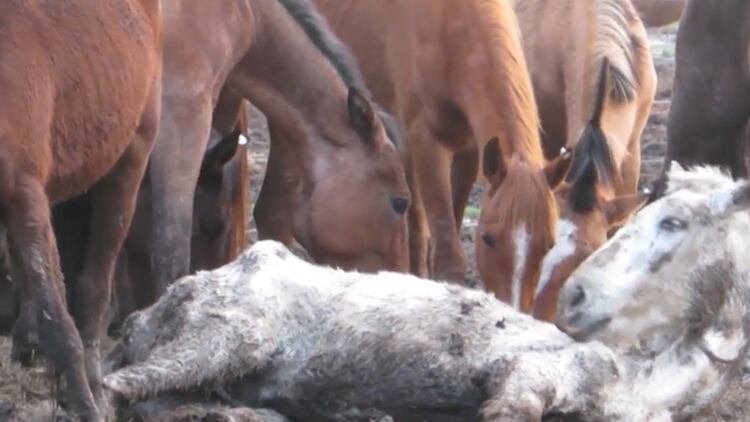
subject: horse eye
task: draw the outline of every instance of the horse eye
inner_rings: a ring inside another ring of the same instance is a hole
[[[484,233],[481,237],[486,246],[493,248],[495,247],[495,241],[494,237],[490,234],[488,233]]]
[[[211,238],[216,238],[222,234],[225,225],[222,221],[214,219],[201,219],[199,229],[202,234]]]
[[[687,228],[688,224],[687,222],[678,218],[674,217],[668,217],[659,222],[659,227],[664,230],[671,232],[675,232],[683,230]]]

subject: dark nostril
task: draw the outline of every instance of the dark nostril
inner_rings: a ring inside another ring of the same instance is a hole
[[[576,286],[573,295],[572,299],[570,303],[571,308],[573,308],[578,307],[584,303],[586,296],[584,289],[580,286]]]
[[[481,237],[482,241],[484,242],[486,246],[493,248],[495,247],[495,241],[493,236],[492,235],[488,233],[484,233]]]
[[[391,197],[391,204],[394,211],[399,215],[404,215],[408,209],[409,203],[409,199],[404,197]]]

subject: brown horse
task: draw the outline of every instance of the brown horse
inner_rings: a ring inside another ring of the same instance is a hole
[[[190,237],[193,214],[191,199],[200,173],[200,158],[209,135],[211,116],[220,89],[224,86],[256,105],[267,117],[273,130],[293,143],[300,173],[305,181],[294,215],[297,223],[305,233],[303,246],[318,251],[317,257],[325,263],[328,249],[333,245],[332,255],[337,256],[343,245],[356,250],[362,241],[377,248],[371,252],[397,262],[406,260],[406,224],[402,215],[409,203],[409,194],[396,148],[387,138],[383,122],[361,86],[356,84],[357,66],[342,53],[342,47],[325,26],[308,17],[315,15],[305,1],[245,0],[189,1],[165,2],[165,43],[163,107],[159,138],[151,158],[150,178],[153,212],[151,220],[153,245],[151,258],[158,281],[158,291],[190,270]],[[371,227],[365,239],[350,237],[349,230],[359,224]],[[357,267],[357,256],[347,258],[348,266]]]
[[[486,287],[503,300],[520,302],[520,295],[511,296],[512,280],[525,280],[532,294],[541,258],[552,245],[557,214],[551,189],[562,178],[567,162],[563,159],[546,167],[540,144],[536,107],[512,9],[504,2],[481,0],[446,2],[404,0],[390,1],[386,7],[376,2],[351,2],[343,0],[317,0],[318,4],[338,34],[350,45],[363,67],[366,79],[376,98],[396,114],[407,127],[410,157],[415,173],[412,190],[416,202],[410,223],[412,271],[423,276],[429,269],[434,278],[458,281],[464,278],[466,261],[458,235],[470,190],[477,177],[479,162],[483,162],[484,173],[491,185],[482,208],[477,247],[479,269]],[[429,229],[431,251],[427,257],[427,225]],[[427,224],[423,220],[420,211],[426,212]]]
[[[745,165],[745,128],[750,118],[750,39],[745,35],[750,29],[750,3],[739,0],[689,1],[677,33],[676,50],[676,67],[672,101],[668,122],[667,149],[663,174],[655,189],[653,198],[660,196],[665,188],[666,173],[673,160],[686,167],[698,164],[709,164],[723,166],[730,170],[734,177],[743,177],[748,174]]]
[[[246,147],[237,147],[241,134],[248,133],[247,104],[233,96],[221,94],[214,117],[212,135],[202,162],[201,173],[195,192],[192,243],[191,271],[213,269],[232,261],[247,246],[246,217],[249,211],[248,163]],[[120,252],[115,274],[115,286],[110,329],[117,329],[125,317],[133,311],[148,306],[155,301],[153,272],[150,264],[149,217],[151,208],[148,183],[145,178],[140,189],[129,233]],[[82,269],[91,222],[91,195],[86,194],[56,205],[52,210],[53,227],[61,257],[61,265],[66,284],[69,304],[75,304],[75,283]],[[27,313],[18,319],[20,310],[18,286],[12,283],[13,279],[4,229],[0,231],[0,334],[6,334],[14,328],[13,359],[27,366],[31,364],[38,348],[39,336]],[[235,121],[222,118],[230,112],[236,117]],[[230,131],[223,139],[218,133]]]
[[[633,5],[638,12],[643,22],[646,27],[657,27],[669,25],[680,20],[688,0],[632,0]]]
[[[101,414],[94,401],[101,400],[99,342],[116,258],[129,226],[136,194],[152,147],[159,118],[160,70],[160,8],[157,0],[80,0],[61,2],[27,0],[0,3],[0,82],[2,119],[0,123],[0,203],[2,224],[6,226],[13,265],[22,280],[28,309],[39,329],[42,351],[65,381],[72,410],[85,420],[100,420]],[[92,228],[73,312],[78,329],[67,311],[54,233],[50,221],[50,206],[87,190],[92,194]]]
[[[605,58],[601,68],[593,114],[576,146],[567,182],[557,189],[556,198],[560,212],[560,220],[558,225],[555,246],[546,255],[542,264],[541,274],[534,300],[534,317],[552,322],[556,316],[557,298],[560,290],[572,272],[592,253],[605,243],[611,230],[626,220],[647,199],[646,195],[640,194],[623,195],[612,198],[605,196],[606,192],[601,188],[611,183],[615,176],[613,158],[609,148],[609,139],[602,126],[602,118],[606,102],[611,94],[612,86],[608,84],[607,75],[611,70]]]
[[[537,307],[535,314],[540,317],[553,318],[556,292],[575,267],[590,253],[606,241],[607,234],[633,212],[643,200],[637,191],[640,168],[640,137],[647,120],[655,94],[656,76],[645,29],[629,0],[565,0],[554,2],[538,0],[518,0],[513,3],[521,26],[524,51],[528,60],[541,120],[543,144],[547,157],[556,156],[562,147],[575,149],[575,164],[567,178],[567,182],[556,191],[557,204],[562,219],[558,227],[556,247],[545,261],[537,290],[550,297],[542,298],[543,308]],[[584,130],[593,113],[597,127],[601,126],[602,136],[592,136]],[[607,77],[605,82],[597,82],[597,74]],[[592,170],[589,161],[597,168]]]

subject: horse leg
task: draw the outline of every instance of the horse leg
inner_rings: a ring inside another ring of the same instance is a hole
[[[85,420],[100,420],[100,416],[85,377],[83,357],[83,347],[74,323],[66,308],[65,293],[53,229],[51,224],[50,207],[43,185],[33,177],[24,174],[16,176],[16,189],[14,197],[7,201],[3,201],[7,206],[8,235],[12,250],[16,257],[14,261],[24,273],[24,289],[29,298],[34,301],[36,313],[32,317],[38,326],[41,352],[51,361],[56,372],[62,375],[66,383],[73,412],[77,414]]]
[[[410,272],[419,277],[429,277],[429,258],[431,255],[429,248],[430,237],[426,213],[420,190],[417,181],[416,171],[410,157],[406,164],[406,171],[407,181],[412,197],[412,204],[407,211],[409,244]]]
[[[150,252],[153,271],[156,281],[155,292],[157,296],[162,294],[168,285],[177,279],[189,273],[194,194],[201,166],[202,159],[209,136],[213,103],[211,93],[206,92],[199,95],[187,97],[182,93],[172,96],[165,94],[162,101],[163,111],[159,126],[159,134],[152,153],[149,166],[149,178],[151,189],[152,214],[151,219],[151,247]]]
[[[75,285],[75,301],[73,312],[79,328],[84,347],[86,370],[90,387],[98,403],[104,404],[101,388],[101,372],[100,339],[106,329],[105,318],[112,295],[112,282],[114,270],[122,245],[130,227],[139,187],[142,180],[157,131],[160,106],[160,91],[157,86],[152,91],[133,140],[110,172],[91,188],[92,198],[91,219],[88,243],[82,269]]]
[[[12,329],[12,339],[11,360],[18,363],[23,367],[30,367],[34,365],[35,358],[40,347],[41,338],[36,316],[39,312],[38,305],[28,290],[22,288],[18,293],[19,307],[19,312]],[[25,286],[24,277],[19,271],[14,271],[13,279]],[[19,259],[14,259],[16,263],[15,268],[22,268],[22,264]]]
[[[582,414],[593,420],[642,420],[635,418],[621,418],[605,417],[604,413],[608,404],[600,395],[601,391],[607,389],[612,390],[621,380],[622,374],[618,373],[617,358],[611,350],[600,344],[588,343],[574,345],[552,352],[526,352],[498,365],[491,378],[488,387],[490,398],[481,406],[482,421],[487,422],[516,421],[541,421],[545,412],[554,409],[564,414]],[[622,411],[638,414],[638,409],[626,409]]]
[[[454,213],[456,227],[460,235],[460,229],[462,225],[465,209],[469,200],[472,188],[478,176],[479,162],[479,153],[476,147],[460,151],[456,154],[453,159],[451,171],[451,182]]]
[[[126,367],[107,375],[104,379],[105,386],[127,401],[149,396],[153,396],[161,392],[179,390],[203,384],[207,381],[218,381],[228,374],[235,376],[247,374],[264,365],[270,360],[276,345],[271,334],[254,324],[243,324],[240,333],[229,325],[216,326],[221,319],[217,319],[202,329],[188,329],[171,342],[154,348],[146,360]],[[220,345],[221,349],[217,350],[215,345]]]
[[[266,172],[253,212],[254,217],[258,231],[258,240],[272,239],[283,243],[288,246],[294,241],[293,228],[293,219],[292,212],[294,208],[294,199],[292,195],[294,188],[294,181],[287,180],[285,167],[292,157],[288,148],[288,144],[281,134],[273,130],[273,125],[269,123],[269,131],[271,140]]]
[[[421,118],[416,120],[410,129],[409,138],[413,148],[413,163],[416,171],[418,187],[422,196],[430,231],[433,251],[430,265],[433,277],[440,280],[462,282],[466,271],[466,258],[458,237],[450,189],[451,185],[450,171],[453,153],[435,138],[425,121]]]
[[[639,108],[627,147],[627,153],[621,166],[621,171],[623,186],[623,192],[631,194],[637,192],[639,183],[641,162],[641,137],[649,116],[651,107],[651,103],[649,101],[647,106],[643,106]]]

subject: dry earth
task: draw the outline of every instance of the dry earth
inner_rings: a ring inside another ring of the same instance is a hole
[[[53,407],[48,405],[53,391],[53,385],[49,380],[46,368],[22,369],[10,362],[10,341],[0,338],[0,422],[16,420],[23,421],[40,418],[40,420],[55,420]],[[651,43],[659,78],[657,98],[642,140],[642,186],[648,187],[659,174],[665,150],[667,113],[669,108],[674,68],[674,46],[675,26],[650,32]],[[725,396],[715,407],[696,419],[697,422],[729,421],[750,421],[750,411],[747,407],[750,390],[738,385],[731,388]],[[266,125],[262,116],[255,113],[252,124],[253,130],[250,139],[250,156],[252,160],[252,197],[253,203],[257,196],[267,160],[268,149]],[[477,186],[467,209],[462,238],[471,268],[467,277],[468,284],[478,284],[478,278],[474,268],[473,240],[482,188]],[[34,414],[22,413],[20,409],[35,409]],[[208,420],[197,415],[185,420]],[[250,227],[251,238],[256,238],[255,229]]]

